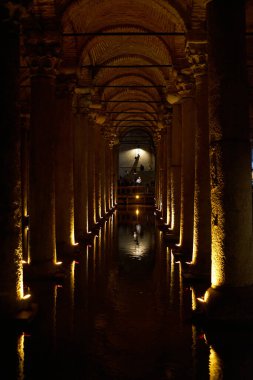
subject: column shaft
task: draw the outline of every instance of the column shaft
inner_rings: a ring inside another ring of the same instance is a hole
[[[79,240],[88,233],[88,148],[89,144],[88,139],[88,118],[86,114],[77,113],[74,118],[74,214],[75,234],[75,238],[77,241]]]
[[[31,264],[44,263],[55,263],[56,259],[55,218],[55,162],[54,149],[55,127],[54,113],[55,97],[55,76],[39,75],[31,76],[31,145],[30,168],[30,234]]]
[[[94,153],[95,147],[95,140],[94,131],[91,120],[89,120],[88,129],[87,128],[88,136],[87,141],[89,142],[88,145],[88,227],[90,232],[93,228],[96,222],[96,198],[95,191],[96,187],[95,182],[95,160],[96,158]]]
[[[0,110],[0,128],[1,132],[0,147],[0,169],[2,181],[0,191],[0,245],[1,249],[0,256],[0,283],[1,295],[0,304],[1,312],[6,313],[11,312],[23,295],[22,243],[21,203],[20,136],[20,125],[17,105],[18,93],[19,46],[19,27],[11,19],[5,20],[2,18],[5,13],[5,9],[1,5],[0,33],[1,48],[3,53],[0,62],[0,69],[1,73],[0,82],[1,93]]]
[[[171,126],[169,126],[167,133],[166,151],[167,157],[167,165],[166,169],[167,173],[167,180],[166,184],[167,190],[167,195],[166,204],[167,210],[166,215],[167,213],[166,223],[170,228],[171,226]]]
[[[205,292],[203,307],[208,318],[213,321],[236,323],[252,323],[253,317],[253,267],[252,244],[252,198],[249,127],[248,90],[245,45],[245,1],[233,1],[228,8],[226,0],[213,0],[207,4],[208,33],[209,107],[210,139],[211,208],[212,253],[211,276],[211,287]]]
[[[195,105],[192,98],[185,98],[182,107],[182,161],[181,184],[181,204],[180,227],[180,251],[188,253],[192,251],[193,235],[193,222],[194,188],[194,147],[195,125]]]
[[[57,118],[56,122],[57,126],[56,141],[56,222],[56,237],[57,243],[63,244],[68,247],[75,245],[74,222],[74,195],[73,172],[73,125],[72,102],[72,96],[71,92],[66,94],[58,94],[56,105],[56,112]]]
[[[179,235],[180,227],[180,210],[181,206],[180,202],[181,186],[181,153],[182,143],[181,145],[182,137],[182,122],[181,105],[174,105],[173,108],[172,125],[171,136],[172,140],[171,151],[171,231],[177,236]]]
[[[245,2],[236,1],[228,7],[226,0],[216,1],[208,3],[209,47],[209,83],[210,135],[211,183],[212,229],[212,286],[241,286],[253,284],[252,233],[252,194],[250,172],[250,149],[247,88],[247,79],[245,49]],[[226,11],[226,19],[222,16]]]
[[[210,275],[211,267],[211,215],[210,192],[210,188],[209,137],[208,110],[207,83],[207,75],[200,75],[196,77],[196,113],[197,119],[195,137],[195,175],[194,198],[194,223],[193,246],[193,252],[192,263],[196,270]]]
[[[24,113],[21,118],[21,174],[22,196],[22,217],[23,221],[22,226],[22,232],[23,260],[30,264],[29,239],[29,163],[30,141],[30,115]]]

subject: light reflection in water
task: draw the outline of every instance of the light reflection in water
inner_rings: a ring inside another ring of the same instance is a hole
[[[167,287],[169,286],[170,282],[170,251],[169,247],[166,247],[166,281]]]
[[[151,229],[147,226],[144,227],[141,223],[141,219],[139,218],[140,214],[140,210],[136,208],[135,213],[136,217],[131,220],[127,225],[127,227],[119,225],[119,237],[118,241],[119,247],[119,251],[124,254],[133,259],[141,260],[142,259],[149,254],[150,250],[153,246],[154,234]]]
[[[170,259],[171,264],[170,273],[170,304],[172,305],[174,303],[174,299],[175,293],[174,295],[175,279],[175,258],[171,251],[170,254],[171,261]]]
[[[212,380],[223,379],[223,363],[216,352],[212,347],[210,347],[209,366],[210,376],[210,380]]]
[[[25,346],[24,348],[25,342],[25,335],[26,334],[22,333],[17,337],[17,345],[18,363],[18,377],[17,375],[18,380],[24,380],[25,378],[24,368],[25,358]]]
[[[179,267],[179,299],[180,315],[180,319],[182,322],[183,318],[183,291],[184,293],[183,285],[182,268],[182,263],[180,262],[178,263]]]
[[[53,333],[53,345],[56,346],[57,330],[57,306],[58,288],[62,285],[57,285],[56,283],[53,287]]]
[[[88,282],[89,268],[89,252],[90,248],[87,244],[86,249],[85,261],[86,267],[86,283],[88,286]]]
[[[74,328],[74,318],[75,300],[75,277],[76,261],[72,261],[71,263],[70,270],[70,330],[71,334],[73,334]]]
[[[41,371],[41,356],[45,362],[45,373],[53,363],[55,379],[67,380],[72,378],[107,379],[114,380],[136,378],[143,380],[188,379],[215,380],[223,377],[223,367],[230,367],[231,361],[227,365],[228,355],[224,357],[213,343],[209,353],[210,343],[206,344],[201,331],[187,320],[190,311],[196,309],[196,298],[202,291],[199,286],[191,288],[191,292],[187,292],[181,275],[181,264],[175,264],[175,258],[170,249],[163,244],[162,234],[155,229],[154,222],[145,217],[143,210],[139,208],[138,216],[135,209],[129,214],[118,211],[105,225],[91,244],[86,246],[78,259],[79,265],[74,262],[69,262],[67,284],[60,290],[59,285],[33,284],[31,291],[39,287],[38,297],[41,315],[32,335],[30,347],[26,348],[24,335],[20,335],[17,344],[16,337],[14,344],[18,354],[17,370],[20,380],[24,380],[27,369],[33,366],[33,379],[37,379],[35,371]],[[56,334],[57,329],[57,344],[52,344]],[[234,354],[233,363],[236,368],[237,362]],[[31,353],[32,343],[36,350]]]

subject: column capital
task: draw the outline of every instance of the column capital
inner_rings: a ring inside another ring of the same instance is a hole
[[[57,76],[56,81],[56,94],[58,98],[64,98],[74,93],[74,91],[76,83],[76,76],[73,74],[61,74]]]
[[[19,4],[15,1],[13,1],[9,0],[9,1],[4,3],[0,5],[0,11],[1,15],[0,17],[1,23],[9,23],[13,25],[21,23],[20,22],[20,21],[28,16],[28,13],[26,7]]]
[[[153,138],[154,144],[157,148],[161,139],[161,132],[159,131],[155,131],[153,135]]]
[[[48,20],[41,19],[37,16],[32,14],[24,20],[23,25],[24,54],[24,55],[32,76],[56,76],[57,71],[60,63],[61,45],[60,35],[55,26],[55,19],[52,17]]]
[[[207,40],[205,39],[201,40],[196,38],[195,40],[188,40],[186,44],[186,56],[190,65],[194,77],[202,76],[207,74],[207,65],[208,61],[207,48]]]
[[[26,53],[26,60],[28,64],[32,76],[56,76],[57,70],[59,66],[60,60],[60,49],[57,42],[34,39],[26,43],[27,52]]]
[[[186,74],[180,73],[177,78],[176,87],[178,91],[179,96],[182,98],[186,98],[193,97],[194,95],[194,88],[195,90],[193,75],[189,74]]]
[[[107,117],[103,110],[98,110],[96,111],[90,110],[90,114],[91,113],[94,120],[96,124],[96,125],[100,126],[104,125],[105,121],[106,123]]]
[[[103,129],[103,133],[104,137],[108,144],[110,149],[112,149],[115,144],[115,143],[117,139],[117,134],[115,130],[111,127],[108,125],[106,125]]]
[[[91,103],[91,99],[90,94],[89,92],[83,93],[79,91],[79,88],[75,88],[74,91],[73,104],[74,112],[77,114],[81,114],[86,115],[88,116],[90,109],[89,107]]]

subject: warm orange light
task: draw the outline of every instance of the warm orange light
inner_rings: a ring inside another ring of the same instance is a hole
[[[136,199],[139,199],[140,198],[139,195],[136,195]]]
[[[29,299],[31,296],[31,294],[25,294],[27,295],[23,296],[23,300]]]
[[[62,265],[62,262],[60,261],[55,263],[57,265]]]

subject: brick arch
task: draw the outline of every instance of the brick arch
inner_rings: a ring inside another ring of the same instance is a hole
[[[120,73],[107,80],[104,80],[104,78],[100,78],[94,82],[94,85],[101,85],[99,86],[108,85],[125,84],[132,80],[133,82],[130,83],[136,83],[145,85],[163,85],[165,86],[164,78],[161,77],[162,81],[159,81],[157,77],[151,76],[139,71],[137,73],[137,71],[133,73]]]
[[[83,52],[80,59],[80,65],[87,65],[102,64],[111,60],[118,56],[121,56],[128,53],[130,48],[133,55],[138,54],[147,56],[150,59],[159,62],[163,62],[165,61],[172,62],[172,58],[169,40],[168,42],[164,36],[153,36],[149,35],[136,37],[137,36],[118,36],[116,35],[104,38],[100,36],[96,36],[88,40],[82,47]],[[134,26],[120,26],[122,27],[105,29],[104,31],[112,33],[141,33],[150,32],[148,30]]]
[[[129,8],[129,0],[123,0],[119,3],[118,0],[102,1],[96,2],[93,0],[85,0],[77,2],[71,3],[62,16],[62,27],[63,33],[93,33],[101,31],[105,31],[114,28],[119,28],[122,30],[128,26],[148,31],[172,32],[177,31],[186,32],[186,11],[181,12],[182,6],[176,8],[178,3],[173,2],[172,6],[168,0],[154,0],[147,2],[144,0],[136,0]],[[73,64],[79,61],[85,46],[91,44],[92,36],[82,35],[76,36],[76,35],[65,37],[63,35],[63,55],[66,61]],[[92,50],[91,54],[86,56],[85,64],[92,64],[92,61],[101,59],[103,54],[98,54],[111,50],[106,48],[107,44],[111,45],[110,37],[99,37],[100,41],[97,45],[96,49]],[[184,39],[177,38],[179,46],[176,49],[172,42],[174,51],[182,53],[182,43],[184,46]],[[149,48],[154,49],[160,44],[157,39],[154,44],[149,41],[152,38],[147,38]],[[167,55],[166,50],[160,48],[163,54]]]
[[[126,103],[122,104],[118,103],[111,103],[111,105],[107,107],[107,110],[110,111],[130,111],[134,109],[145,112],[158,112],[158,110],[155,104],[147,103],[134,103],[136,104]]]
[[[167,81],[166,78],[169,78],[170,72],[170,68],[150,67],[139,68],[135,68],[131,67],[132,68],[120,68],[116,69],[106,68],[101,68],[94,77],[94,83],[101,81],[109,81],[113,80],[114,76],[121,74],[122,75],[126,74],[131,75],[137,75],[140,73],[144,73],[149,78],[153,78],[154,81],[166,85]],[[152,61],[143,56],[133,56],[129,55],[127,56],[117,57],[109,62],[108,64],[113,65],[146,65],[155,64],[157,63]]]
[[[163,31],[171,29],[175,30],[175,26],[179,30],[186,30],[186,12],[181,11],[183,8],[174,1],[172,2],[165,0],[153,0],[148,2],[145,0],[136,0],[129,8],[129,0],[109,0],[96,1],[92,0],[84,0],[80,1],[76,1],[71,3],[64,13],[62,19],[63,30],[71,30],[74,32],[81,32],[85,31],[94,32],[102,29],[108,25],[119,25],[135,23],[137,25],[155,30],[158,24]]]

